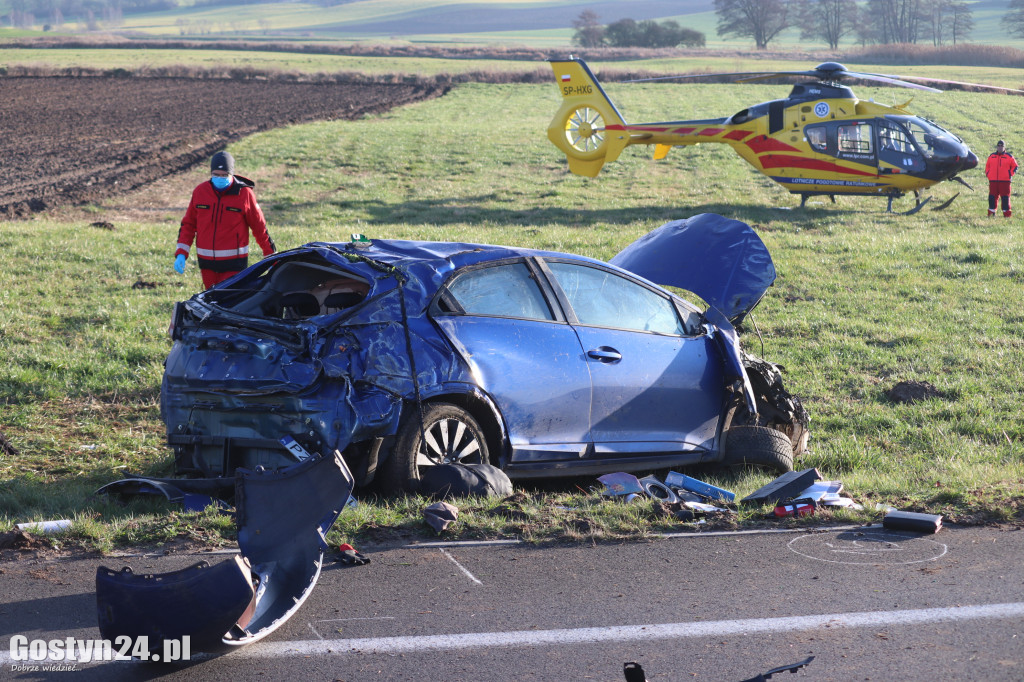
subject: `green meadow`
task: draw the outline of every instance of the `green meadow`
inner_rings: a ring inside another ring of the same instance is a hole
[[[962,192],[947,210],[888,215],[882,198],[814,198],[801,210],[799,200],[750,168],[726,146],[706,145],[673,150],[665,160],[655,162],[648,147],[632,147],[594,179],[571,176],[560,153],[546,140],[545,128],[560,103],[555,85],[467,83],[443,97],[365,119],[292,126],[256,135],[230,146],[243,174],[258,181],[258,194],[279,249],[317,240],[347,240],[353,232],[376,238],[476,241],[576,252],[606,260],[639,236],[668,221],[710,211],[751,223],[772,252],[779,276],[742,336],[745,348],[786,367],[787,388],[802,397],[813,421],[810,449],[796,468],[817,467],[827,479],[840,480],[864,511],[825,512],[801,523],[878,521],[877,504],[946,515],[948,523],[1021,523],[1024,485],[1024,312],[1023,203],[1013,219],[987,219],[987,185],[979,169],[964,174],[974,191],[952,182],[932,187],[933,205]],[[71,517],[76,525],[56,542],[108,551],[117,546],[188,539],[207,544],[230,544],[232,525],[214,513],[186,514],[156,500],[123,505],[92,495],[95,489],[130,472],[168,477],[173,467],[158,414],[159,388],[171,307],[201,288],[193,265],[182,277],[172,271],[173,247],[190,188],[206,175],[199,169],[161,182],[153,190],[174,198],[142,220],[122,218],[144,199],[132,193],[71,211],[0,224],[0,429],[20,453],[0,458],[0,524]],[[463,514],[446,537],[523,537],[530,540],[635,537],[682,527],[657,504],[626,505],[600,500],[595,479],[523,487],[512,501],[459,500]],[[957,133],[984,159],[1000,136],[1017,149],[1020,100],[1006,96],[956,92],[937,94],[855,87],[860,98],[902,102],[914,96],[912,110]],[[754,103],[785,96],[786,86],[609,84],[606,89],[628,121],[723,117]],[[355,543],[428,534],[419,515],[424,499],[387,499],[365,494],[356,509],[345,511],[331,537]],[[696,471],[696,475],[743,496],[771,480],[767,473]],[[942,395],[914,404],[895,403],[885,393],[904,380],[930,382]],[[734,524],[757,524],[764,509],[741,509]],[[913,201],[905,197],[894,208],[906,211]]]

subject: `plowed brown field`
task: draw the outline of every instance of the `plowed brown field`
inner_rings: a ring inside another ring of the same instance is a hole
[[[447,86],[430,83],[299,83],[280,81],[162,78],[66,77],[0,77],[0,150],[0,218],[14,218],[55,207],[99,201],[196,165],[230,142],[262,130],[314,120],[351,119],[443,94]]]

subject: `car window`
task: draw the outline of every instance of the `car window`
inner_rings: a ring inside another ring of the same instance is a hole
[[[450,294],[458,303],[466,314],[489,315],[541,320],[555,320],[554,316],[529,268],[523,262],[472,270],[460,275],[447,287]]]
[[[684,331],[670,299],[635,282],[602,269],[568,263],[548,262],[549,267],[581,324],[661,333],[675,335],[683,335]]]

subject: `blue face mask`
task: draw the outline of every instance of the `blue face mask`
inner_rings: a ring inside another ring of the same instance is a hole
[[[211,176],[211,182],[216,189],[221,190],[225,189],[231,184],[232,180],[231,176]]]

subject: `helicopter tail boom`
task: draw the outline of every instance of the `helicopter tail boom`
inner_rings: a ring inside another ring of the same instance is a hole
[[[550,61],[563,98],[562,104],[548,128],[548,136],[552,143],[566,154],[570,169],[573,173],[595,178],[605,162],[614,161],[631,140],[624,119],[607,96],[586,64],[576,59]]]

